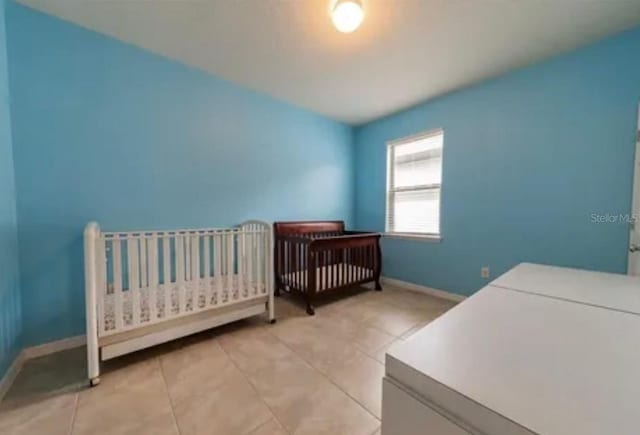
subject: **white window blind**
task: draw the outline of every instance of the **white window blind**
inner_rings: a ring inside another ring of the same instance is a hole
[[[440,202],[442,170],[443,130],[438,130],[388,143],[387,170],[386,232],[393,233],[424,235],[440,235]]]

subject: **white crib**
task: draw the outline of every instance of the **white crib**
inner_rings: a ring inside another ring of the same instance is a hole
[[[248,221],[235,228],[225,229],[197,229],[162,231],[101,232],[98,223],[88,223],[84,232],[88,373],[91,385],[99,384],[100,362],[128,353],[244,318],[268,312],[269,320],[275,323],[272,270],[272,233],[270,224],[258,221]]]

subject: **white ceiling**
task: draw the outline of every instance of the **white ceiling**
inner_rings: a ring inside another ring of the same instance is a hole
[[[341,34],[333,28],[329,15],[329,0],[19,0],[21,3],[212,73],[234,82],[351,124],[360,124],[443,94],[588,43],[640,23],[640,0],[365,0],[366,15],[362,27],[352,34]]]

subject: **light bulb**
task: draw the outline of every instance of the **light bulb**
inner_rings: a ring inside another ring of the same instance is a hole
[[[333,9],[332,14],[332,20],[335,26],[340,32],[347,33],[353,32],[359,27],[363,20],[364,16],[364,11],[361,3],[357,0],[338,0]]]

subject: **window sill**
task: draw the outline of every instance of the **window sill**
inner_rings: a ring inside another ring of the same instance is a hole
[[[439,243],[442,241],[442,237],[440,235],[430,234],[424,234],[402,233],[398,233],[387,232],[383,233],[384,238],[385,237],[400,239],[405,239],[421,241],[429,243]]]

